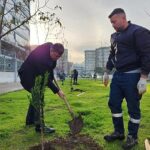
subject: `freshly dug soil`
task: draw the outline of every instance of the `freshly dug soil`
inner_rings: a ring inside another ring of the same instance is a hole
[[[69,136],[65,138],[59,138],[52,140],[54,141],[49,141],[44,143],[44,150],[103,150],[102,147],[99,146],[92,138],[87,135],[78,135],[74,136]],[[29,148],[29,150],[41,150],[42,148],[41,149],[41,144],[34,146]]]

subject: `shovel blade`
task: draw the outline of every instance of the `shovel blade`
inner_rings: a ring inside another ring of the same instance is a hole
[[[82,130],[83,126],[83,118],[81,117],[81,113],[79,116],[73,118],[73,120],[69,121],[69,125],[71,132],[73,135],[77,134]]]

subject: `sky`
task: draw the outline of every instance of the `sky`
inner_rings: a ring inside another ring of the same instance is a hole
[[[59,5],[62,7],[62,11],[57,10],[56,13],[59,16],[64,27],[64,36],[67,41],[68,42],[63,45],[68,49],[69,57],[69,61],[76,63],[82,63],[84,60],[84,51],[87,50],[93,50],[102,46],[109,46],[110,36],[114,31],[108,18],[108,16],[112,11],[113,9],[118,8],[122,8],[126,11],[127,19],[129,20],[133,23],[143,26],[149,29],[150,29],[150,12],[149,8],[150,4],[150,0],[94,0],[50,0],[49,4],[47,5],[50,7],[54,7],[55,5]],[[38,32],[40,36],[39,37],[39,43],[36,37],[38,31],[34,28],[36,27],[31,26],[31,44],[41,44],[44,42],[43,38],[44,34],[44,30],[40,29]],[[51,39],[51,42],[59,42],[59,40],[60,39],[56,40]]]

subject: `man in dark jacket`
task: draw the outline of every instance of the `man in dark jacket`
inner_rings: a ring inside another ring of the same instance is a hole
[[[54,92],[52,93],[57,93],[63,100],[64,94],[61,90],[57,88],[53,82],[53,70],[56,66],[56,61],[60,58],[64,51],[64,49],[63,45],[58,43],[54,44],[50,43],[46,43],[39,46],[33,50],[24,62],[20,68],[18,72],[20,79],[21,83],[25,90],[31,92],[31,91],[35,84],[35,81],[36,77],[40,75],[40,76],[44,77],[45,73],[48,72],[49,74],[48,78],[48,82],[47,86]],[[35,130],[38,132],[42,131],[41,130],[41,125],[34,122],[38,122],[38,120],[40,116],[37,117],[38,112],[37,111],[32,104],[30,104],[28,110],[28,112],[26,118],[26,125],[30,125],[35,124]],[[49,128],[45,126],[44,129],[45,132],[51,133],[55,131],[53,128]]]
[[[76,85],[77,85],[78,76],[78,72],[75,68],[73,71],[73,84]]]
[[[150,71],[150,31],[145,28],[131,23],[127,21],[125,12],[122,8],[118,8],[113,10],[113,11],[109,16],[112,25],[116,31],[115,33],[111,35],[111,49],[108,61],[106,67],[106,72],[104,73],[103,80],[105,86],[107,86],[109,79],[108,73],[114,68],[116,69],[110,87],[110,96],[108,105],[109,105],[112,115],[112,119],[114,126],[114,132],[111,134],[105,136],[104,139],[109,142],[117,139],[122,140],[125,138],[124,133],[124,127],[123,120],[122,109],[121,105],[124,98],[126,99],[130,119],[128,123],[128,134],[126,142],[123,146],[124,149],[129,149],[133,147],[133,146],[137,144],[138,132],[140,121],[141,116],[140,109],[140,100],[144,92],[146,92],[146,87],[148,75]]]

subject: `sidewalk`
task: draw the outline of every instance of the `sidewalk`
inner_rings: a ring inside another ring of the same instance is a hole
[[[23,88],[20,83],[21,82],[13,82],[9,83],[0,83],[0,94],[6,93],[9,92],[18,90],[23,89]]]

